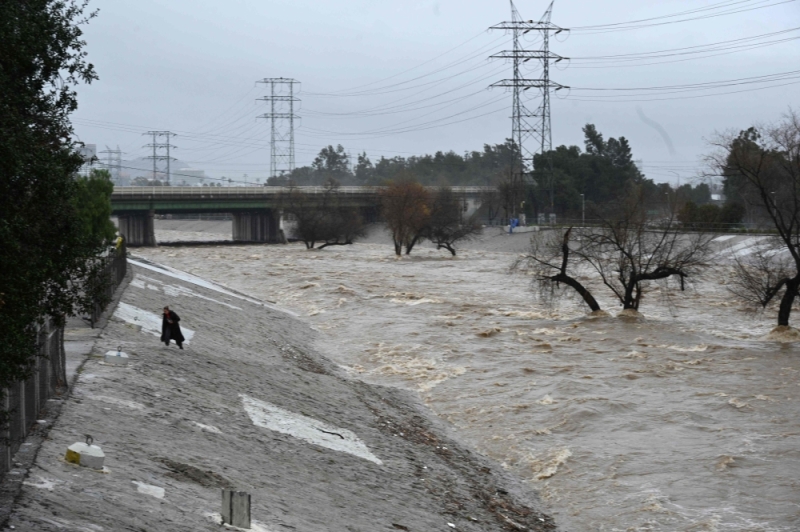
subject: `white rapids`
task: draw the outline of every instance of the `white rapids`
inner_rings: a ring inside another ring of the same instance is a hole
[[[685,531],[786,532],[800,530],[800,417],[800,345],[761,340],[773,326],[775,313],[749,314],[727,293],[722,274],[712,272],[682,293],[653,288],[641,305],[645,320],[591,319],[572,301],[551,312],[537,304],[524,277],[507,273],[516,253],[475,249],[460,251],[457,257],[422,246],[409,257],[395,258],[388,241],[308,252],[302,245],[160,248],[135,250],[136,254],[296,312],[321,333],[320,350],[361,379],[415,390],[434,412],[453,424],[465,440],[528,481],[540,492],[563,531]],[[594,278],[583,278],[611,314],[618,311]],[[486,249],[502,249],[497,236]],[[174,306],[180,314],[181,299],[176,296]]]

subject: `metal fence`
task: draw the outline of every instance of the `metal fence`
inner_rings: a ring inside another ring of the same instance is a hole
[[[39,327],[38,336],[39,350],[32,375],[26,381],[18,381],[5,390],[3,409],[11,415],[8,423],[0,434],[0,477],[10,470],[12,465],[11,460],[26,436],[37,421],[39,412],[44,408],[47,400],[58,392],[65,390],[66,380],[66,360],[63,342],[63,327],[57,327],[50,321]]]
[[[0,427],[0,478],[12,468],[12,458],[30,431],[36,424],[40,414],[50,397],[66,392],[67,383],[66,364],[66,355],[64,347],[64,327],[58,327],[51,321],[47,321],[44,325],[38,326],[38,355],[35,361],[33,374],[26,380],[16,382],[4,391],[0,409],[9,413],[8,425]],[[115,250],[102,259],[106,262],[103,273],[109,281],[100,299],[95,301],[91,318],[93,327],[127,273],[127,253],[123,242]]]
[[[116,249],[107,256],[100,260],[106,261],[99,278],[107,280],[102,293],[95,298],[90,318],[91,327],[93,328],[108,303],[113,297],[114,292],[126,275],[127,269],[127,252],[125,243],[123,239]]]

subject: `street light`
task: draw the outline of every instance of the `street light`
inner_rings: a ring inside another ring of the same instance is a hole
[[[585,198],[584,194],[580,194],[580,195],[582,199],[582,226],[585,226]]]

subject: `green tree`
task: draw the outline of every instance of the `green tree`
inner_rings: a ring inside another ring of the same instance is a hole
[[[72,312],[79,299],[78,279],[87,262],[98,251],[97,241],[86,233],[74,202],[79,187],[75,175],[83,161],[77,149],[69,116],[77,107],[76,85],[96,80],[95,68],[88,62],[80,26],[95,15],[86,12],[87,2],[71,0],[27,0],[0,2],[0,169],[0,338],[0,390],[30,374],[37,350],[35,324],[50,316],[59,319]]]
[[[79,177],[76,181],[76,192],[73,198],[73,203],[82,226],[80,229],[82,233],[89,235],[90,239],[98,245],[102,245],[113,239],[116,234],[116,228],[110,219],[111,213],[110,197],[113,191],[113,185],[108,170],[101,170],[93,169],[88,177]]]
[[[312,163],[312,167],[315,174],[315,181],[318,183],[324,183],[332,179],[339,183],[346,183],[352,181],[352,175],[349,169],[349,157],[343,146],[340,144],[335,148],[331,145],[321,149],[319,153]]]
[[[623,136],[618,139],[609,138],[607,142],[593,124],[588,124],[583,128],[585,152],[577,146],[560,146],[547,153],[534,155],[534,177],[537,192],[532,199],[536,204],[536,209],[540,211],[549,206],[550,165],[554,182],[554,201],[555,211],[578,218],[581,211],[582,193],[587,204],[604,204],[626,195],[629,184],[642,185],[647,197],[652,197],[655,185],[652,181],[645,178],[633,162],[631,146]]]

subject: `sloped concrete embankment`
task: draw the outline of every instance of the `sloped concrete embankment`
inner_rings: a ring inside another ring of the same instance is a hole
[[[77,530],[88,531],[194,531],[219,529],[220,487],[232,487],[252,493],[253,530],[292,531],[463,530],[467,531],[556,530],[551,518],[541,513],[535,495],[492,463],[470,451],[452,438],[448,427],[429,417],[408,393],[358,382],[310,349],[316,333],[290,315],[252,299],[159,266],[145,264],[133,266],[135,276],[94,350],[29,474],[8,524],[16,530],[37,531]],[[65,448],[89,434],[107,455],[103,473],[64,462]],[[159,309],[167,303],[180,314],[188,341],[183,351],[158,344]],[[101,355],[119,347],[131,356],[128,368],[103,364]]]

